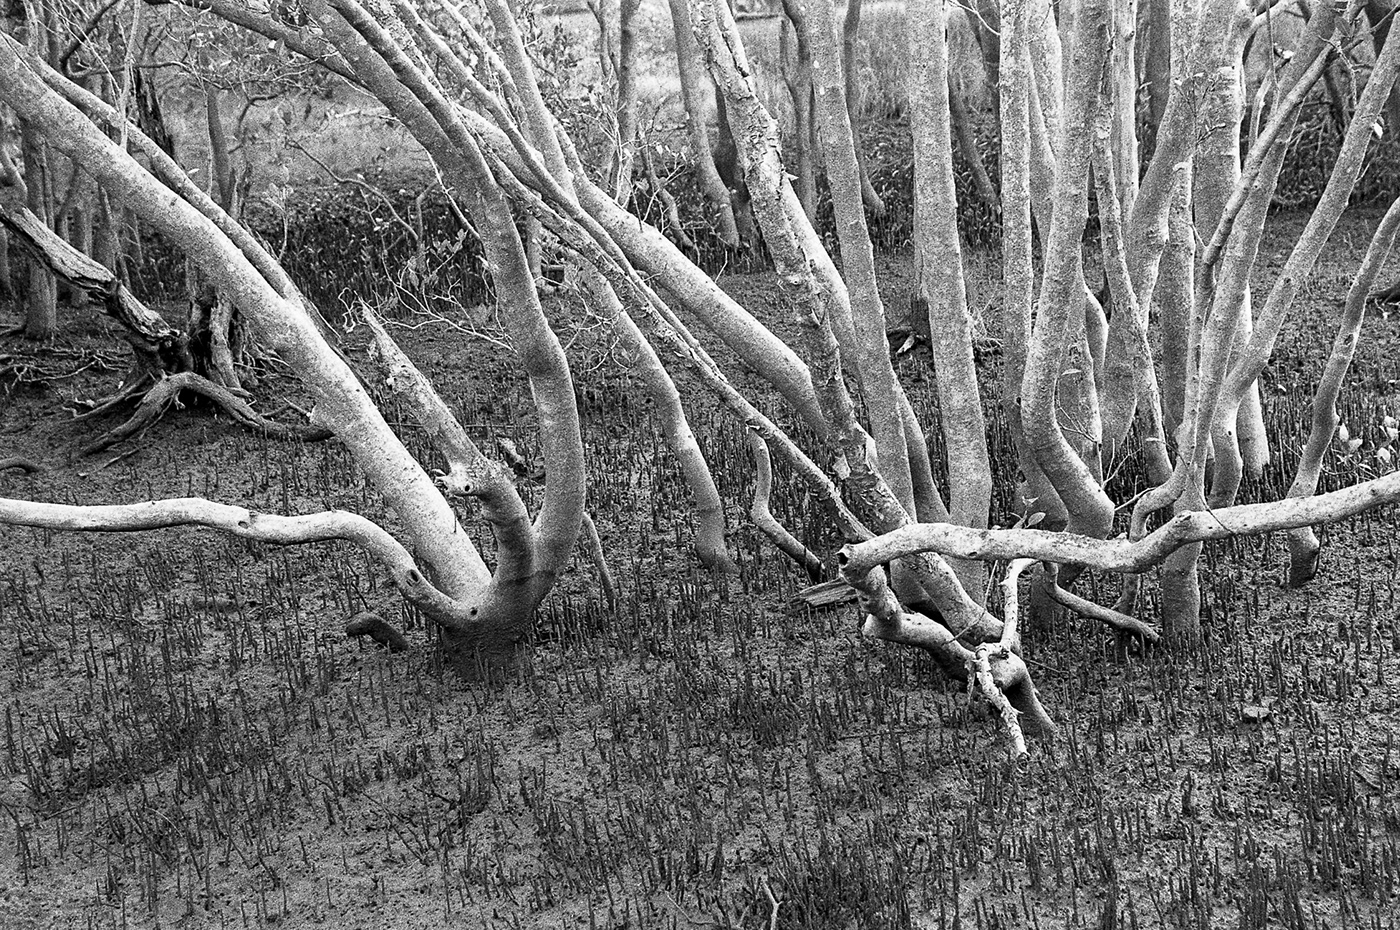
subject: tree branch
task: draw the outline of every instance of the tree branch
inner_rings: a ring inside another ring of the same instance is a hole
[[[191,525],[208,527],[241,538],[282,545],[341,540],[355,544],[369,553],[388,571],[401,594],[431,618],[447,627],[463,627],[471,611],[433,586],[418,569],[410,553],[384,529],[361,515],[338,510],[306,515],[289,516],[261,513],[200,498],[165,499],[132,504],[81,506],[0,498],[0,524],[58,530],[108,532],[145,531]]]

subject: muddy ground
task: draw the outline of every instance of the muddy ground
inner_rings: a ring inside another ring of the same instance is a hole
[[[1038,622],[1027,631],[1026,655],[1065,738],[1014,769],[987,715],[914,650],[861,639],[853,606],[816,613],[789,603],[806,579],[743,522],[753,475],[742,435],[697,392],[689,409],[728,502],[739,577],[711,579],[691,557],[683,487],[639,397],[586,317],[556,304],[579,364],[595,514],[624,593],[609,607],[582,559],[541,612],[534,648],[504,682],[467,683],[442,670],[424,622],[404,610],[381,574],[349,546],[263,547],[192,529],[113,537],[0,529],[0,814],[0,927],[814,927],[1393,927],[1400,923],[1400,628],[1394,508],[1326,532],[1321,577],[1304,591],[1285,590],[1282,539],[1242,540],[1209,548],[1203,563],[1208,646],[1198,654],[1121,658],[1102,629],[1071,617]],[[108,327],[82,312],[57,344],[39,351],[10,338],[0,348],[23,378],[0,393],[0,455],[27,455],[48,466],[42,474],[0,473],[0,495],[73,502],[119,502],[195,494],[285,514],[342,506],[394,524],[339,446],[268,442],[197,406],[168,417],[136,441],[84,459],[75,453],[104,424],[74,423],[66,405],[113,390],[125,367]],[[1347,285],[1377,215],[1349,217],[1300,302],[1265,381],[1278,461],[1245,497],[1279,496],[1288,484],[1306,426],[1306,407]],[[496,348],[428,326],[401,336],[476,437],[536,447],[526,385]],[[1351,434],[1375,440],[1382,415],[1400,413],[1400,321],[1371,315],[1344,402]],[[345,621],[369,607],[401,621],[415,648],[394,655],[343,634]],[[774,509],[800,535],[830,554],[824,515],[781,473]],[[916,348],[898,362],[918,408],[933,405],[928,356]],[[724,280],[756,314],[772,316],[773,280],[755,275]],[[1377,465],[1366,444],[1353,456],[1331,455],[1325,486],[1357,480]],[[300,397],[289,372],[269,363],[259,388],[263,410]],[[989,321],[984,365],[997,365],[991,258],[972,298]],[[911,286],[907,259],[886,258],[886,299],[902,308]],[[1275,266],[1300,226],[1284,217],[1269,238]],[[1002,465],[994,520],[1010,522],[1008,470]],[[1116,581],[1102,577],[1083,590],[1110,601]],[[1124,468],[1114,494],[1125,500],[1137,478]],[[993,418],[992,437],[1006,463],[1004,426]]]

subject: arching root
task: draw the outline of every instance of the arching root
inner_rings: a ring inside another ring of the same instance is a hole
[[[748,432],[748,441],[756,466],[756,477],[754,497],[750,510],[750,520],[773,542],[776,547],[803,568],[812,582],[819,585],[825,574],[821,560],[804,545],[775,518],[770,509],[772,478],[771,458],[766,442],[758,432],[750,428]]]
[[[352,618],[345,626],[346,635],[354,637],[368,636],[375,642],[388,648],[389,652],[398,653],[407,651],[410,647],[407,638],[395,627],[375,613],[367,611]]]
[[[17,469],[28,475],[45,471],[43,466],[23,456],[11,456],[0,459],[0,471],[11,469]]]

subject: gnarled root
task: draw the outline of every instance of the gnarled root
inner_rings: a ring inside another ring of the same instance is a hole
[[[330,431],[318,427],[283,424],[263,417],[232,392],[192,372],[183,372],[158,380],[142,399],[137,411],[126,421],[83,448],[80,455],[89,455],[103,450],[146,429],[160,418],[183,390],[190,390],[211,400],[239,423],[272,438],[308,441],[320,441],[331,437]]]
[[[1034,732],[1052,742],[1058,740],[1058,728],[1042,704],[1024,661],[1002,643],[979,645],[967,663],[969,692],[980,694],[998,714],[1005,729],[1013,760],[1018,760],[1028,755],[1022,723],[1023,718],[1032,726]]]

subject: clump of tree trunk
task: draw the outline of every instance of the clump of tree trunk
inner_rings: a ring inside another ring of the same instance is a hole
[[[0,97],[49,150],[63,154],[146,223],[166,234],[241,316],[258,343],[288,361],[317,402],[312,420],[343,443],[398,518],[402,539],[354,513],[272,515],[196,498],[97,508],[0,499],[0,523],[70,529],[130,530],[190,523],[280,544],[337,538],[367,549],[465,664],[507,662],[583,536],[601,566],[601,543],[585,530],[588,481],[569,355],[545,316],[517,216],[554,238],[655,403],[664,435],[695,501],[698,557],[715,571],[730,571],[722,503],[695,435],[672,373],[682,367],[748,433],[761,478],[751,513],[755,524],[814,578],[823,565],[767,508],[775,458],[829,511],[841,536],[839,579],[854,592],[865,634],[923,650],[992,706],[1016,757],[1027,752],[1026,728],[1052,739],[1057,729],[1021,656],[1021,586],[1032,610],[1070,609],[1137,643],[1191,649],[1201,640],[1198,559],[1210,540],[1325,524],[1400,498],[1400,475],[1392,472],[1338,491],[1316,494],[1316,473],[1366,294],[1396,232],[1388,214],[1363,262],[1316,404],[1314,439],[1289,498],[1240,504],[1240,479],[1269,459],[1254,399],[1281,326],[1354,188],[1400,69],[1400,43],[1382,39],[1324,194],[1257,313],[1248,288],[1270,199],[1300,107],[1361,21],[1358,6],[1319,2],[1275,81],[1248,151],[1240,158],[1242,50],[1257,11],[1238,0],[1152,4],[1155,67],[1168,36],[1171,81],[1154,81],[1150,105],[1159,109],[1150,156],[1142,155],[1131,5],[1084,0],[1070,7],[1039,0],[1002,8],[995,51],[1002,221],[1001,381],[978,386],[950,170],[955,102],[947,91],[949,3],[935,0],[911,12],[916,77],[911,88],[920,286],[926,301],[941,420],[920,423],[892,366],[867,214],[872,211],[854,118],[850,48],[858,11],[840,24],[828,0],[791,0],[786,6],[818,144],[835,212],[840,265],[814,227],[807,181],[789,171],[779,126],[762,101],[730,8],[718,0],[675,0],[672,7],[686,107],[714,81],[751,211],[800,336],[789,345],[726,294],[663,235],[618,203],[622,150],[605,176],[591,177],[546,100],[507,0],[481,0],[489,37],[454,4],[408,0],[310,0],[303,20],[223,0],[189,4],[266,37],[369,93],[421,144],[479,234],[514,359],[529,379],[540,423],[542,501],[531,513],[508,467],[479,448],[371,307],[359,313],[372,335],[371,378],[417,422],[448,469],[434,477],[408,452],[275,259],[121,118],[13,38],[0,39]],[[1007,414],[1020,470],[1017,514],[993,516],[981,387]],[[816,439],[805,448],[739,389],[709,351],[720,343],[769,384]],[[1106,478],[1125,455],[1137,456],[1150,488],[1131,502],[1110,498]],[[459,523],[457,502],[473,497],[494,534],[492,568]],[[701,165],[700,177],[725,236],[741,237],[724,180]],[[1121,593],[1110,607],[1073,590],[1088,572],[1115,576]],[[1316,541],[1294,540],[1294,582],[1310,578]],[[1091,249],[1102,259],[1111,313],[1086,275]],[[1006,562],[999,604],[986,598],[989,563]],[[691,140],[702,162],[712,153],[706,126],[691,118]],[[929,460],[928,430],[943,436],[944,469]],[[1099,219],[1098,240],[1084,240],[1091,203]],[[137,141],[144,163],[107,133]],[[80,282],[106,295],[96,274]]]

